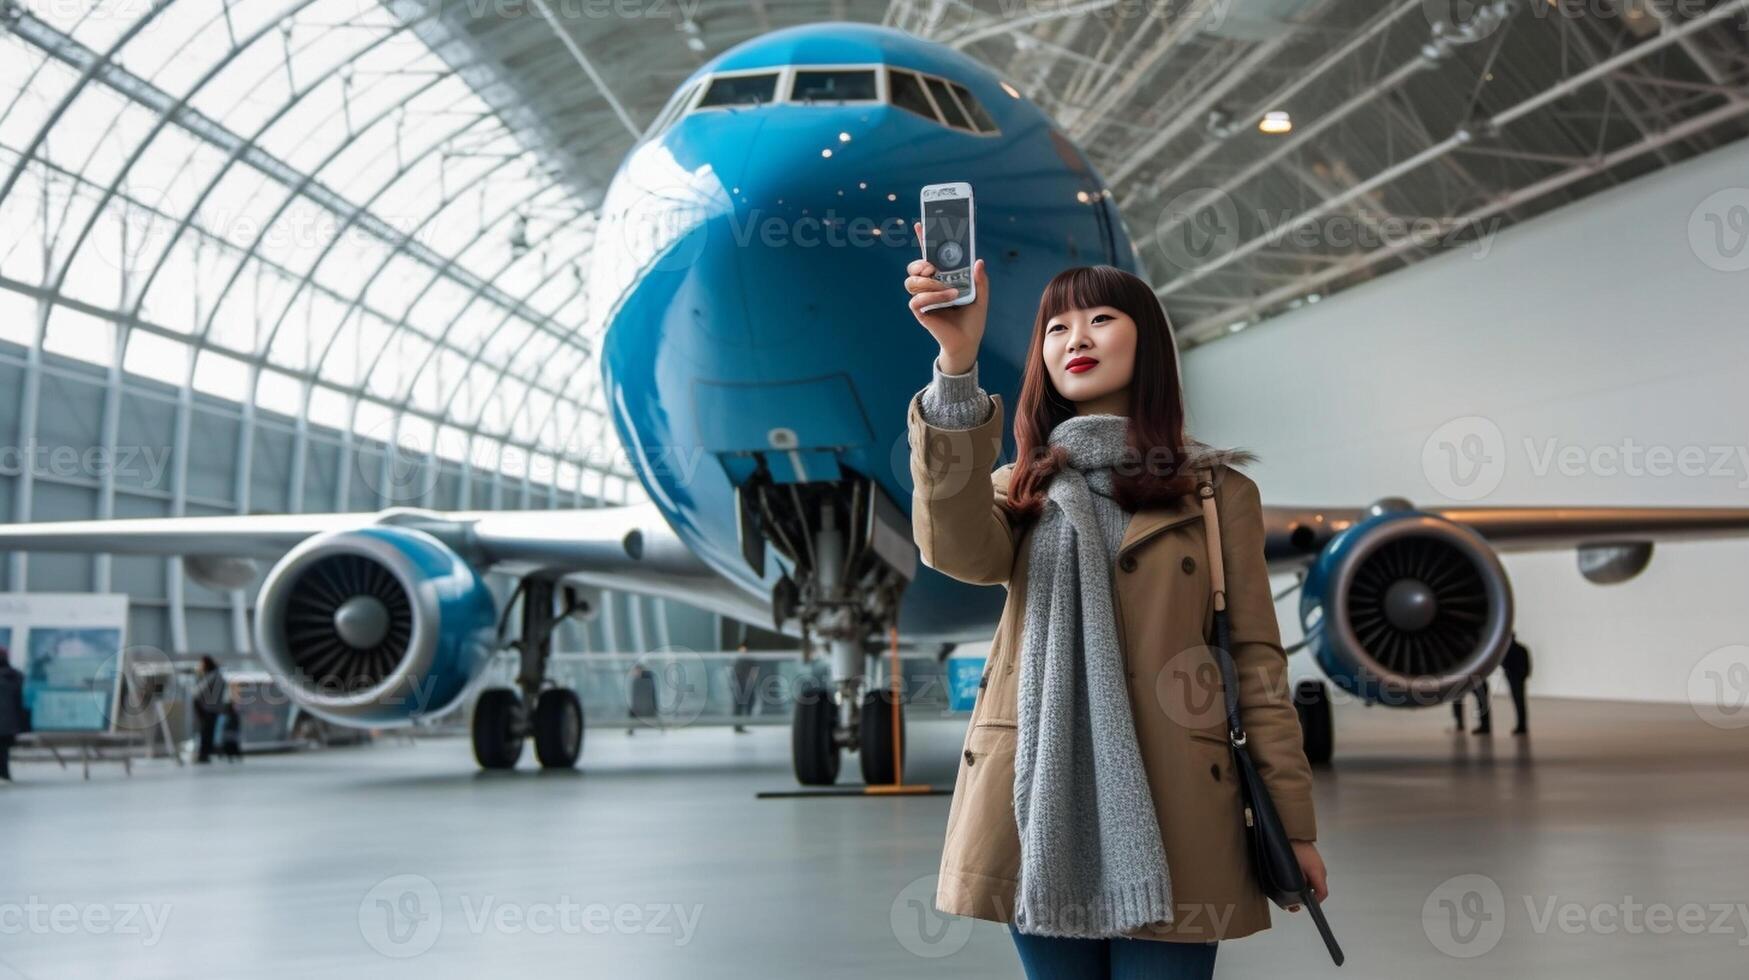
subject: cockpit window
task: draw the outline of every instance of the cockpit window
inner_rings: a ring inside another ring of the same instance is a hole
[[[876,101],[879,97],[874,70],[797,70],[791,94],[792,101],[805,102],[835,102]]]
[[[964,129],[976,129],[950,92],[946,83],[939,79],[930,77],[925,80],[948,126]]]
[[[696,83],[684,87],[662,111],[646,132],[646,138],[654,137],[667,130],[682,114],[690,104],[699,87]]]
[[[980,135],[999,134],[997,122],[965,85],[916,71],[879,65],[853,66],[796,66],[754,71],[740,71],[698,79],[663,112],[649,130],[651,137],[664,131],[688,113],[702,110],[773,104],[830,105],[885,102],[949,128]],[[887,80],[883,92],[882,72]]]
[[[980,132],[993,133],[999,128],[987,111],[965,87],[957,83],[952,83],[951,88],[963,108],[971,118]]]
[[[925,92],[921,80],[911,72],[899,70],[890,70],[890,97],[893,105],[934,121],[939,121],[933,106]]]
[[[775,95],[778,76],[775,72],[766,74],[721,76],[712,80],[699,104],[699,108],[761,104],[771,102]]]

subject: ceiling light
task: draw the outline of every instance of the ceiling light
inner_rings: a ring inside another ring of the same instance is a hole
[[[826,148],[821,150],[821,156],[824,158],[829,158],[833,155],[833,151],[830,148]]]
[[[846,143],[850,141],[852,137],[848,132],[842,131],[838,134],[838,138],[841,143]]]
[[[1271,135],[1282,135],[1292,132],[1293,124],[1290,114],[1284,110],[1266,112],[1259,124],[1260,132]]]

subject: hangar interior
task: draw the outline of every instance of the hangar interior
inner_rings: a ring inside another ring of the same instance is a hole
[[[892,28],[984,65],[1087,160],[1173,323],[1193,428],[1206,438],[1256,448],[1265,503],[1439,499],[1424,453],[1443,423],[1482,417],[1506,447],[1582,447],[1592,469],[1557,479],[1513,465],[1483,504],[1743,508],[1747,488],[1742,314],[1749,238],[1749,0],[1454,1],[1238,0],[479,0],[0,0],[0,517],[6,524],[329,514],[570,511],[661,505],[628,449],[601,353],[617,299],[590,270],[631,250],[604,213],[620,165],[699,97],[686,81],[722,53],[781,29],[839,21]],[[0,978],[473,974],[495,972],[743,976],[950,969],[959,976],[1018,975],[1003,927],[929,912],[947,795],[873,801],[756,799],[755,792],[793,788],[789,701],[731,716],[726,684],[740,642],[775,679],[819,677],[793,631],[609,582],[589,594],[590,613],[544,622],[555,669],[600,684],[580,773],[476,773],[465,755],[466,705],[406,738],[378,731],[362,746],[254,756],[241,768],[193,772],[155,747],[126,771],[80,764],[74,742],[21,752],[1,800],[0,895]],[[1743,886],[1741,702],[1749,693],[1740,590],[1749,555],[1736,539],[1658,545],[1644,574],[1599,592],[1564,553],[1509,556],[1519,627],[1539,657],[1531,692],[1539,740],[1473,739],[1441,708],[1405,719],[1339,698],[1339,757],[1317,772],[1334,919],[1361,976],[1460,976],[1480,965],[1523,976],[1739,976],[1749,925]],[[0,548],[0,606],[36,595],[126,595],[124,644],[165,665],[187,698],[203,655],[263,684],[255,612],[269,563],[177,554]],[[654,656],[715,672],[680,718],[652,733],[624,723],[623,674]],[[966,720],[949,693],[909,689],[908,775],[950,789]],[[1280,912],[1271,934],[1222,946],[1223,971],[1335,975],[1303,919]],[[1597,471],[1595,449],[1636,442],[1725,460],[1697,478]],[[523,919],[573,901],[673,922],[542,933]],[[162,933],[32,925],[59,908],[167,917]],[[381,932],[368,910],[429,888],[411,939]],[[904,650],[918,686],[947,685],[951,661],[933,645]],[[484,570],[503,642],[520,575]],[[1629,923],[1636,899],[1707,920],[1696,928]],[[1304,641],[1289,573],[1277,579],[1284,640]],[[1441,924],[1480,893],[1482,940]],[[488,670],[514,684],[516,657],[501,654]],[[509,905],[516,924],[479,912],[482,899]],[[1321,677],[1310,657],[1293,657],[1295,679]]]

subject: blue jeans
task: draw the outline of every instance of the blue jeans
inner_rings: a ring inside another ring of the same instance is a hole
[[[1185,943],[1126,938],[1094,939],[1039,936],[1019,933],[1010,924],[1009,929],[1028,980],[1205,980],[1213,977],[1217,943]]]

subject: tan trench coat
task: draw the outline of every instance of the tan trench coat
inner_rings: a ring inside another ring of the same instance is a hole
[[[1141,927],[1130,936],[1189,943],[1238,938],[1269,927],[1269,905],[1252,878],[1243,833],[1239,789],[1228,748],[1219,674],[1205,644],[1212,633],[1213,606],[1201,505],[1190,495],[1172,507],[1142,509],[1131,516],[1113,567],[1113,592],[1134,720],[1170,870],[1175,921]],[[945,913],[1011,922],[1020,856],[1013,805],[1018,653],[1032,524],[1016,534],[1000,504],[1013,463],[991,472],[1001,448],[1005,412],[998,394],[991,419],[971,430],[943,430],[922,421],[916,396],[909,407],[914,537],[924,563],[962,582],[1006,585],[1008,592],[962,750],[941,861],[936,906]],[[1248,746],[1291,838],[1315,840],[1312,780],[1291,698],[1264,555],[1261,504],[1256,483],[1233,468],[1214,465],[1233,650]]]

